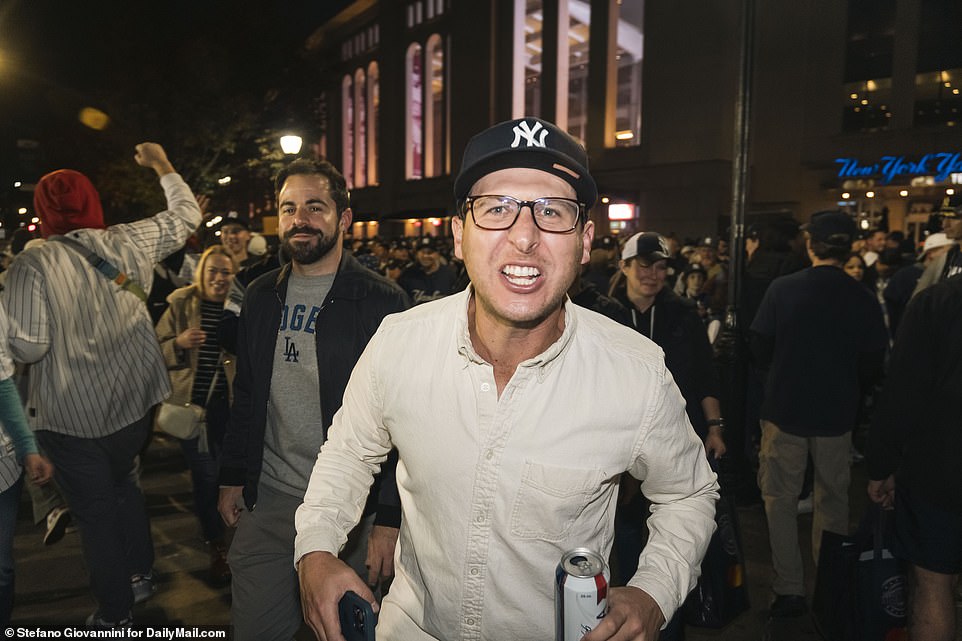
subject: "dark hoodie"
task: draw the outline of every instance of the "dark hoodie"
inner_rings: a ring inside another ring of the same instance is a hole
[[[662,288],[651,307],[644,312],[639,312],[627,297],[626,287],[622,284],[614,293],[614,298],[628,309],[631,320],[630,325],[660,346],[665,353],[666,364],[686,401],[688,415],[697,434],[703,439],[707,433],[706,421],[700,402],[706,397],[720,397],[720,384],[705,326],[698,314],[694,300],[681,298],[667,287]]]

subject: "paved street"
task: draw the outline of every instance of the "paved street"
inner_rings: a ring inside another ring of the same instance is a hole
[[[156,569],[160,580],[160,589],[151,600],[134,608],[136,624],[152,626],[226,626],[229,622],[230,589],[212,589],[205,581],[208,557],[192,514],[188,475],[178,445],[162,437],[156,437],[144,459],[142,482],[148,500],[157,555]],[[78,533],[68,533],[62,541],[48,548],[42,545],[43,528],[31,524],[29,504],[25,499],[17,526],[15,550],[17,565],[16,603],[13,614],[13,626],[80,625],[95,606],[88,592],[86,571],[80,557]],[[753,607],[722,630],[706,630],[689,627],[686,632],[687,641],[747,641],[766,639],[774,641],[806,641],[819,639],[808,617],[783,621],[776,627],[767,627],[770,569],[766,528],[761,506],[739,507],[739,514],[747,561],[746,573]],[[852,513],[859,516],[865,504],[863,467],[853,467]],[[802,515],[799,520],[800,535],[808,556],[810,515]],[[814,584],[814,571],[809,574],[809,596]]]

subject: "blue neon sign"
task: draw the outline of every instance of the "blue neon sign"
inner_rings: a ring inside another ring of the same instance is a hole
[[[835,162],[841,166],[838,173],[839,178],[857,178],[880,177],[880,184],[889,184],[893,179],[903,176],[932,175],[937,182],[945,181],[951,174],[962,172],[962,153],[956,152],[941,152],[937,153],[926,154],[916,161],[906,160],[905,156],[882,156],[875,164],[861,164],[856,158],[836,158]]]

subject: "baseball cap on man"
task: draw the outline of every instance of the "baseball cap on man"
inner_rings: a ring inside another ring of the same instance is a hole
[[[438,251],[437,245],[433,237],[429,236],[425,236],[418,239],[415,243],[415,251],[425,250],[432,251]]]
[[[918,256],[919,261],[930,251],[934,249],[948,245],[952,245],[956,242],[948,238],[944,232],[939,232],[928,235],[925,239],[922,250]]]
[[[938,211],[939,215],[944,218],[959,218],[962,214],[962,194],[954,194],[944,198]]]
[[[842,211],[834,210],[827,210],[813,214],[809,223],[800,227],[809,233],[812,242],[819,242],[835,246],[844,246],[851,245],[857,233],[856,225],[852,217]]]
[[[588,159],[585,149],[575,139],[552,123],[533,117],[527,117],[497,124],[472,137],[465,148],[459,173],[455,181],[454,192],[455,199],[460,203],[467,197],[473,185],[485,175],[502,169],[521,168],[538,169],[562,178],[574,188],[578,200],[588,208],[593,206],[597,198],[597,185],[588,172]]]
[[[250,231],[250,223],[247,216],[240,212],[233,210],[226,213],[223,217],[221,224],[222,227],[228,225],[238,225]]]
[[[651,262],[670,258],[670,251],[666,239],[659,234],[654,232],[640,232],[628,239],[623,248],[621,258],[625,261],[637,257],[643,260]]]

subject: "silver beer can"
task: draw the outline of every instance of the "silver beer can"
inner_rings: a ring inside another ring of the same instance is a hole
[[[555,600],[556,641],[580,641],[584,635],[593,630],[608,612],[607,595],[610,578],[608,567],[601,555],[587,548],[576,548],[565,553],[556,569]]]

